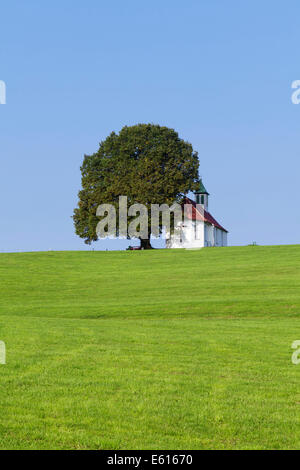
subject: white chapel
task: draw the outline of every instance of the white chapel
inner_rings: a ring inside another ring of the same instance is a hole
[[[195,193],[195,202],[186,196],[181,204],[183,213],[184,219],[175,229],[175,234],[169,236],[166,240],[166,248],[189,248],[216,247],[222,247],[227,246],[227,237],[228,231],[218,223],[208,211],[208,204],[209,194],[203,184],[202,180],[200,180],[199,186]]]

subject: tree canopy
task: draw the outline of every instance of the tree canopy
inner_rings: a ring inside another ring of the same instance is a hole
[[[100,218],[96,216],[97,207],[101,204],[108,203],[113,205],[118,211],[119,196],[127,196],[129,205],[136,203],[144,204],[148,208],[153,204],[166,204],[171,205],[175,202],[179,202],[188,191],[196,189],[199,163],[197,152],[194,152],[191,144],[179,138],[178,133],[172,129],[152,124],[139,124],[132,126],[126,126],[118,133],[112,132],[105,140],[100,143],[98,151],[91,155],[85,155],[81,168],[82,178],[82,188],[78,193],[79,200],[73,216],[76,234],[85,240],[85,243],[90,244],[98,239],[96,228]],[[149,228],[148,241],[142,242],[145,248],[150,247],[150,230]],[[149,223],[151,216],[149,210]]]

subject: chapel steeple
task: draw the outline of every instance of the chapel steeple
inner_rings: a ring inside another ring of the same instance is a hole
[[[194,192],[196,200],[196,204],[199,204],[203,206],[204,210],[208,211],[208,198],[209,194],[206,189],[202,181],[202,179],[201,177],[198,186],[198,187]]]

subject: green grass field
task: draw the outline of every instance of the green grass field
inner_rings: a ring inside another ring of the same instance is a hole
[[[291,343],[300,338],[300,246],[211,248],[197,251],[175,250],[161,250],[141,252],[57,252],[0,255],[0,340],[6,341],[7,365],[0,365],[0,449],[295,449],[300,447],[300,366],[293,365]]]

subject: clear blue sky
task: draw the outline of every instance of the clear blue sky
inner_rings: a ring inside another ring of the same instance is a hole
[[[11,0],[1,4],[0,52],[0,78],[7,84],[7,105],[0,105],[1,205],[0,251],[86,249],[83,241],[75,236],[71,218],[80,185],[80,167],[84,153],[88,154],[97,150],[99,142],[113,130],[118,131],[124,126],[142,122],[151,122],[175,128],[183,138],[191,142],[199,153],[201,166],[200,172],[211,195],[210,212],[230,231],[229,244],[244,245],[255,241],[260,244],[287,244],[300,242],[299,188],[300,162],[300,107],[291,103],[291,82],[300,78],[300,56],[299,1],[255,0],[244,2],[237,0],[153,0],[148,2],[141,0],[85,0],[54,0],[47,2],[32,0]],[[108,244],[96,243],[94,249],[123,247],[125,242],[112,241]]]

